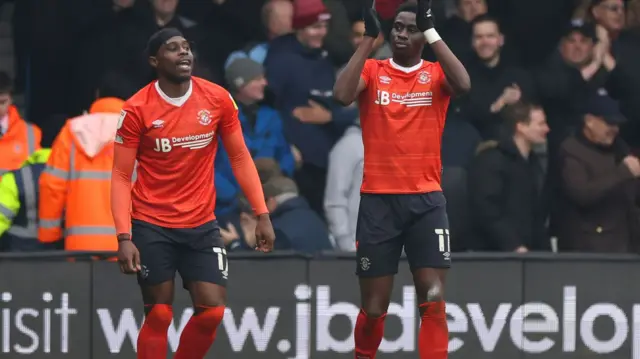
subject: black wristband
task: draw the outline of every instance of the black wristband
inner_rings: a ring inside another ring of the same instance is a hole
[[[122,233],[124,234],[121,234],[117,235],[117,240],[120,244],[120,242],[129,241],[131,240],[131,238],[130,234]]]

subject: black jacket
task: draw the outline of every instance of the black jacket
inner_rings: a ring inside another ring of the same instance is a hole
[[[503,121],[499,114],[492,114],[490,111],[491,106],[502,94],[505,88],[515,83],[520,87],[523,99],[531,100],[536,97],[534,85],[533,81],[529,72],[517,66],[513,66],[502,60],[496,67],[490,68],[485,65],[478,59],[474,58],[467,67],[473,85],[471,90],[465,98],[463,109],[463,116],[471,121],[477,128],[484,139],[496,139],[500,137],[500,128]]]
[[[329,233],[327,227],[319,215],[310,208],[306,200],[302,197],[294,197],[279,204],[277,208],[271,214],[271,219],[274,230],[276,234],[276,243],[281,242],[277,245],[279,249],[288,249],[311,254],[321,251],[334,249],[329,239]]]
[[[512,139],[506,139],[480,151],[470,167],[469,182],[470,210],[474,230],[470,244],[471,249],[494,251],[512,251],[521,246],[525,246],[530,250],[546,250],[550,245],[545,233],[546,209],[543,192],[544,174],[538,157],[532,152],[527,160],[522,156]]]

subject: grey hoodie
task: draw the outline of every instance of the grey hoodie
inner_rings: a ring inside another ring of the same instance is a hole
[[[362,132],[360,126],[353,126],[348,128],[343,136],[335,145],[329,155],[329,160],[327,180],[324,203],[325,212],[330,232],[335,239],[337,249],[352,252],[356,250],[355,239],[357,218],[360,198],[360,189],[362,181],[364,157],[364,147],[362,141]]]

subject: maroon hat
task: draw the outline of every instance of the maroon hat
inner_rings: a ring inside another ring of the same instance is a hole
[[[297,30],[310,26],[319,21],[325,21],[330,19],[331,15],[321,0],[294,0],[294,14],[292,23],[292,27]]]

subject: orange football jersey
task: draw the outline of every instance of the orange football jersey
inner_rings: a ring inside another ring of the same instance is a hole
[[[237,115],[237,106],[229,93],[221,87],[205,80],[193,77],[189,91],[179,99],[170,98],[162,92],[155,81],[148,85],[126,101],[120,119],[115,141],[117,145],[138,149],[138,175],[132,191],[132,218],[142,220],[156,225],[173,228],[189,228],[198,226],[214,219],[214,208],[216,197],[214,185],[214,161],[218,143],[218,136],[242,130]]]
[[[422,193],[441,190],[441,140],[450,96],[445,87],[445,76],[440,64],[423,61],[411,68],[406,68],[396,64],[392,59],[382,60],[368,59],[365,64],[361,77],[366,82],[366,87],[358,98],[365,155],[364,160],[364,172],[361,192],[394,194],[409,193]]]

